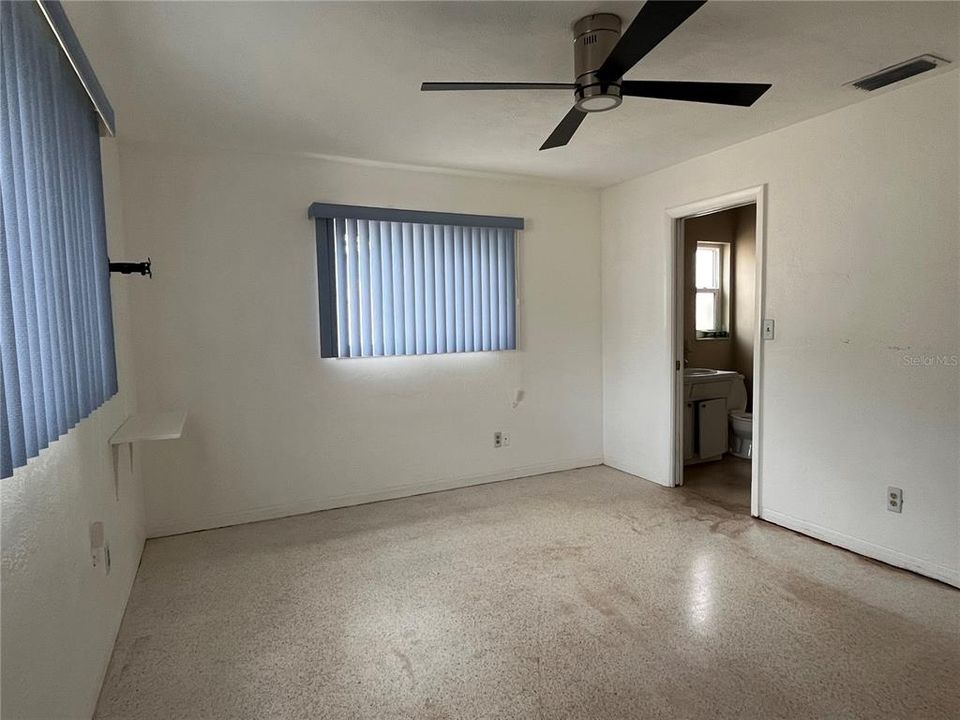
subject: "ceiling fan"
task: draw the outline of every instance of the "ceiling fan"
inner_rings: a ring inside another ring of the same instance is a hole
[[[575,83],[481,82],[423,82],[421,91],[526,90],[574,90],[575,103],[539,149],[543,150],[567,145],[588,113],[606,111],[618,107],[626,96],[729,105],[749,107],[772,86],[764,83],[746,83],[622,80],[624,75],[704,4],[706,0],[684,1],[648,0],[621,36],[621,20],[617,15],[602,13],[585,16],[574,25]]]

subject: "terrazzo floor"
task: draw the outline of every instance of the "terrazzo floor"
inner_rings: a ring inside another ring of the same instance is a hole
[[[687,466],[684,469],[684,480],[681,492],[689,493],[714,502],[732,512],[749,516],[751,491],[751,461],[725,455],[721,460]]]
[[[148,541],[100,698],[97,719],[326,718],[958,718],[960,710],[960,591],[863,558],[748,517],[742,486],[688,475],[684,488],[670,490],[603,466]]]

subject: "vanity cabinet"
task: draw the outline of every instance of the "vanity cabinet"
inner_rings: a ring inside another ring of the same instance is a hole
[[[683,444],[683,463],[689,464],[720,459],[728,450],[729,419],[730,399],[737,383],[742,383],[742,377],[734,371],[718,370],[702,368],[687,368],[684,373]]]
[[[696,410],[697,420],[697,453],[699,461],[717,459],[727,450],[728,440],[728,427],[727,402],[725,398],[698,401]]]

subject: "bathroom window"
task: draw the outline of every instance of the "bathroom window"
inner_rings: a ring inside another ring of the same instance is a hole
[[[727,323],[729,290],[729,243],[697,243],[695,258],[696,310],[696,330],[698,339],[724,338],[729,336]]]

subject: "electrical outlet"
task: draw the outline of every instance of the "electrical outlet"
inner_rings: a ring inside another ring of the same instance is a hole
[[[503,433],[497,430],[494,434],[494,447],[499,448],[503,446]]]
[[[502,447],[510,447],[510,437],[508,433],[505,432],[501,433]]]
[[[887,494],[887,510],[893,512],[898,513],[902,513],[903,496],[903,492],[901,488],[893,487],[888,487]]]

